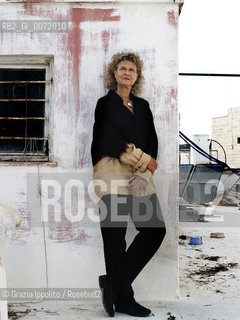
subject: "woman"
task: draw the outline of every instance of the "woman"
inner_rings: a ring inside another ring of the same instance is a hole
[[[147,101],[136,96],[141,90],[143,79],[142,70],[143,64],[138,54],[133,52],[123,52],[113,55],[105,76],[105,85],[109,90],[108,94],[98,100],[95,112],[95,119],[91,151],[95,184],[95,192],[98,198],[98,204],[100,209],[101,231],[103,239],[106,270],[107,275],[99,276],[99,284],[102,291],[102,300],[105,309],[110,316],[114,316],[115,311],[135,316],[145,317],[151,315],[151,310],[142,306],[136,302],[131,284],[140,272],[152,257],[160,246],[165,235],[166,231],[152,176],[157,168],[157,159],[158,142],[151,111]],[[130,215],[138,233],[127,250],[125,238],[128,220],[128,215]]]

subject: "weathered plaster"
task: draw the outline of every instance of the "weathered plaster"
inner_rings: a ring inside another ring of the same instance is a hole
[[[52,2],[36,3],[14,3],[10,1],[0,4],[2,20],[70,20],[70,31],[66,33],[0,33],[0,55],[44,55],[53,57],[53,96],[51,108],[53,139],[52,161],[58,166],[22,165],[0,166],[0,177],[4,186],[0,194],[1,202],[13,206],[23,214],[23,225],[13,233],[7,251],[7,270],[9,287],[43,287],[47,285],[54,287],[97,287],[97,276],[104,271],[104,267],[100,229],[92,226],[88,218],[79,224],[71,224],[64,216],[61,222],[52,222],[47,226],[42,223],[37,226],[31,226],[30,221],[40,218],[41,212],[40,195],[42,191],[37,181],[32,190],[36,196],[36,210],[31,212],[27,210],[27,173],[33,173],[39,179],[41,174],[84,172],[90,180],[92,170],[91,166],[90,149],[94,111],[97,99],[106,93],[103,87],[102,78],[107,64],[113,53],[123,48],[127,48],[139,51],[145,63],[145,85],[142,96],[150,102],[159,139],[159,169],[155,177],[161,204],[168,227],[168,235],[160,251],[136,282],[136,296],[149,300],[169,299],[176,296],[178,287],[177,215],[178,179],[178,118],[177,95],[178,57],[177,45],[178,37],[178,3],[169,2],[161,3],[102,3],[74,3],[62,2],[57,6]],[[130,230],[128,234],[128,240],[133,236],[134,231]],[[15,265],[19,265],[17,273],[13,276]],[[149,281],[155,284],[149,289],[148,285]],[[86,203],[90,201],[86,194]]]

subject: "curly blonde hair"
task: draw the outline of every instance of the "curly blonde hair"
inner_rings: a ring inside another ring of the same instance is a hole
[[[130,61],[134,63],[135,63],[137,71],[138,76],[136,81],[132,87],[131,91],[133,94],[137,94],[141,92],[144,79],[144,77],[142,73],[143,66],[143,62],[140,57],[138,53],[130,51],[122,51],[113,55],[109,64],[108,64],[106,72],[104,76],[104,84],[105,88],[111,89],[115,91],[117,88],[117,83],[114,75],[114,71],[116,71],[120,62],[124,60]]]

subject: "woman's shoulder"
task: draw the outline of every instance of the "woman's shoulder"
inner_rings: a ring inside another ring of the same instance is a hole
[[[135,96],[134,97],[138,103],[140,103],[147,106],[149,105],[149,102],[145,99],[141,97]]]
[[[108,101],[112,99],[110,98],[113,98],[115,93],[111,90],[110,90],[107,92],[108,93],[98,99],[97,104],[103,104],[107,102],[110,102]]]
[[[107,94],[103,96],[98,99],[96,108],[98,109],[105,110],[109,112],[113,109],[112,106],[114,105],[115,107],[121,104],[122,104],[122,100],[120,96],[114,91],[113,90],[109,90]]]
[[[99,98],[98,97],[97,104],[101,103],[100,104],[105,102],[106,100],[107,102],[107,95],[105,95],[103,96]]]
[[[133,102],[134,104],[142,109],[143,111],[148,112],[150,110],[149,106],[149,102],[145,99],[141,97],[133,95],[132,94]]]
[[[143,105],[149,105],[148,101],[145,99],[136,95],[131,92],[130,94],[130,98],[134,100],[136,102]]]
[[[103,96],[98,99],[97,102],[95,110],[95,115],[98,116],[104,116],[109,113],[110,110],[109,105],[109,95],[107,94]]]
[[[98,98],[96,106],[96,108],[103,108],[107,106],[108,99],[108,95],[107,94],[103,96],[99,98]]]

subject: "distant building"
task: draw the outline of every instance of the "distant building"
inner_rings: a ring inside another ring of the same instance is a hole
[[[216,117],[212,119],[212,138],[221,144],[225,150],[227,159],[227,163],[230,167],[235,168],[240,168],[240,107],[237,107],[228,109],[228,115],[220,117]],[[213,148],[218,151],[218,157],[220,160],[225,161],[225,158],[223,150],[219,145],[215,143]]]

